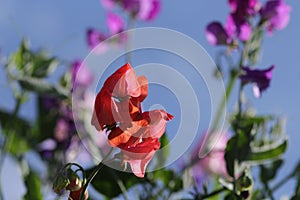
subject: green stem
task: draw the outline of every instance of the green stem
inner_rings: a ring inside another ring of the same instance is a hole
[[[208,194],[200,196],[200,199],[203,199],[212,197],[219,194],[227,189],[224,187],[222,187],[222,188],[214,190],[214,191]]]
[[[2,169],[4,161],[4,158],[7,152],[7,146],[9,146],[8,141],[7,143],[7,138],[4,138],[3,144],[2,145],[2,149],[0,155],[0,177],[2,177]],[[17,116],[21,106],[22,102],[22,95],[20,95],[20,96],[16,98],[16,105],[13,112],[12,113],[11,117],[14,124],[14,120]],[[3,199],[2,186],[1,181],[0,184],[0,199]],[[13,130],[12,132],[13,136],[12,134],[10,137],[14,137],[15,132]]]
[[[211,131],[212,132],[216,131],[217,127],[218,129],[219,122],[220,120],[224,109],[232,91],[235,81],[237,77],[237,73],[233,70],[232,69],[230,76],[230,78],[228,84],[226,88],[226,92],[219,107],[218,111],[214,120],[214,122]]]
[[[295,176],[294,175],[292,172],[291,174],[289,174],[280,181],[273,187],[271,189],[272,192],[276,191],[278,189],[282,186],[288,181]]]
[[[103,167],[106,160],[111,154],[113,150],[113,148],[110,149],[110,150],[100,163],[99,163],[89,176],[87,180],[84,184],[82,191],[81,190],[80,200],[84,200],[84,195],[86,190],[88,186],[92,181],[94,178]]]

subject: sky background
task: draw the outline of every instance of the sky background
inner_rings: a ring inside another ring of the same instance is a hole
[[[45,48],[53,55],[67,61],[84,58],[89,52],[86,43],[85,36],[87,28],[92,27],[101,30],[105,30],[105,12],[98,0],[94,0],[86,2],[82,1],[36,0],[19,1],[15,0],[0,0],[0,53],[1,57],[0,80],[0,107],[5,109],[12,110],[14,106],[12,99],[12,93],[9,89],[2,65],[5,61],[5,57],[16,50],[22,38],[25,37],[29,39],[33,49]],[[299,38],[300,32],[300,1],[286,1],[292,8],[290,24],[284,30],[274,32],[273,36],[265,37],[263,44],[262,58],[258,65],[262,68],[266,68],[273,64],[276,66],[270,88],[264,93],[261,99],[256,99],[252,96],[250,86],[246,89],[249,99],[259,114],[276,114],[287,118],[286,131],[289,138],[289,147],[284,157],[286,161],[276,180],[280,180],[287,172],[293,168],[300,158],[299,148],[300,136],[299,130],[300,114],[299,104],[300,100],[300,73],[299,62],[300,42]],[[218,48],[210,46],[206,40],[204,32],[206,25],[215,19],[224,23],[229,11],[226,1],[215,0],[207,1],[192,0],[188,1],[163,0],[161,13],[153,22],[138,22],[135,26],[140,27],[150,26],[167,28],[175,30],[187,35],[202,45],[213,59]],[[7,178],[16,174],[17,170],[11,158],[7,160],[3,173],[2,182],[6,188],[13,188],[21,182],[16,178]],[[31,119],[35,118],[34,99],[22,107],[21,115]],[[278,196],[292,193],[294,189],[294,182],[290,181],[277,192]],[[18,189],[6,189],[5,196],[9,199],[18,199]],[[144,56],[140,63],[152,60]],[[230,101],[228,109],[232,109],[234,102]],[[62,67],[57,73],[63,71]],[[205,123],[205,117],[201,114]]]

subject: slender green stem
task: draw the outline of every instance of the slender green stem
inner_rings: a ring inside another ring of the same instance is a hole
[[[84,200],[84,195],[86,190],[88,186],[92,181],[94,178],[103,167],[106,160],[111,154],[113,150],[113,148],[110,149],[110,150],[100,163],[99,163],[89,176],[87,180],[84,184],[82,191],[81,190],[80,200]]]
[[[233,70],[230,75],[230,78],[228,84],[226,88],[226,91],[221,103],[218,109],[218,111],[215,118],[213,122],[214,122],[212,127],[211,132],[214,132],[218,128],[219,122],[221,118],[223,112],[226,106],[226,104],[229,98],[233,88],[235,81],[237,77],[237,73]]]
[[[276,184],[276,185],[271,188],[272,193],[273,192],[280,188],[282,186],[292,178],[294,177],[294,174],[292,173],[290,174],[289,174]]]
[[[204,195],[201,195],[200,198],[201,199],[209,198],[219,194],[225,191],[227,189],[224,187],[217,189],[208,194]]]
[[[4,161],[4,158],[6,154],[7,148],[9,145],[6,137],[5,137],[3,142],[1,151],[0,156],[0,178],[2,175],[2,169]],[[14,124],[15,119],[17,116],[19,112],[22,102],[22,95],[16,98],[16,105],[13,111],[11,116]],[[3,199],[2,186],[0,181],[0,199]],[[14,134],[16,133],[12,132],[13,136],[12,134],[10,137],[14,137]]]

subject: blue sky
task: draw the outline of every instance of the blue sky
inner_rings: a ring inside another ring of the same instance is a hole
[[[0,51],[1,57],[8,55],[16,49],[21,41],[22,37],[28,38],[33,48],[46,48],[53,55],[59,56],[63,60],[71,61],[78,58],[83,58],[88,54],[89,50],[86,45],[85,38],[85,32],[88,27],[94,27],[98,29],[105,29],[104,25],[105,13],[98,0],[86,2],[81,1],[37,0],[18,1],[16,0],[2,0],[0,7]],[[300,34],[300,1],[295,1],[285,1],[292,6],[291,19],[287,28],[281,31],[277,31],[271,37],[265,37],[263,44],[262,58],[259,64],[263,69],[273,64],[276,65],[271,85],[268,91],[264,93],[262,99],[256,99],[252,97],[250,87],[247,88],[247,94],[252,103],[256,108],[258,113],[265,114],[270,114],[274,113],[286,117],[287,120],[286,129],[289,139],[289,147],[284,157],[287,158],[284,166],[279,174],[278,180],[290,169],[292,169],[300,157],[298,143],[300,140],[299,126],[300,114],[299,110],[300,94],[300,69],[298,65],[299,61],[300,41],[298,38]],[[172,29],[183,33],[200,43],[213,58],[216,53],[216,48],[209,45],[205,38],[204,31],[206,24],[214,20],[224,22],[229,10],[225,0],[221,1],[219,0],[203,1],[195,0],[185,1],[163,0],[161,12],[157,19],[152,22],[138,22],[136,27],[152,26]],[[0,69],[0,89],[1,95],[0,108],[13,109],[14,104],[11,91],[9,91],[6,77],[3,73],[3,69]],[[35,101],[30,101],[21,111],[22,115],[27,116],[32,119],[35,116],[34,111],[27,109],[33,107]],[[290,194],[293,190],[294,186],[293,182],[289,182],[286,186],[279,190],[278,194]],[[150,60],[145,58],[142,62]],[[234,105],[231,101],[230,105]]]

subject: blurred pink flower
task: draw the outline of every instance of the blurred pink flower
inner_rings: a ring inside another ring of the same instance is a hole
[[[291,7],[289,5],[285,4],[284,0],[270,0],[272,1],[267,1],[260,11],[261,16],[263,21],[266,22],[267,29],[269,32],[273,32],[274,29],[280,30],[286,27],[289,22],[290,18]]]
[[[161,5],[161,4],[160,0],[101,0],[102,5],[107,9],[110,10],[117,5],[121,7],[122,9],[130,14],[130,16],[136,17],[137,19],[146,21],[150,21],[156,18],[160,11]]]
[[[80,87],[85,87],[91,84],[93,80],[93,77],[91,73],[85,64],[82,63],[82,61],[76,60],[71,65],[71,72],[73,87],[74,88],[79,86]],[[79,71],[80,69],[80,73],[78,73]]]
[[[206,133],[203,136],[199,141],[199,143],[194,150],[192,154],[192,160],[200,160],[195,164],[193,165],[192,170],[195,181],[199,187],[199,182],[203,183],[203,180],[208,176],[219,176],[229,178],[226,167],[226,162],[224,158],[225,149],[229,138],[229,134],[224,132],[225,133],[219,133],[215,132],[210,134]],[[203,158],[199,158],[199,152],[203,153],[207,153]]]
[[[88,46],[92,49],[96,48],[96,53],[103,53],[106,49],[107,48],[106,43],[99,46],[99,44],[114,35],[122,32],[125,28],[125,24],[123,19],[119,16],[111,12],[110,11],[107,15],[106,24],[109,31],[109,33],[105,33],[101,31],[99,31],[93,28],[88,29],[87,34],[87,42]],[[120,35],[120,40],[117,41],[119,42],[123,42],[125,38],[124,35]]]
[[[246,41],[249,40],[252,32],[251,26],[248,22],[248,21],[241,18],[235,13],[233,13],[229,15],[226,22],[225,27],[227,34],[231,37],[236,37],[242,41]]]

